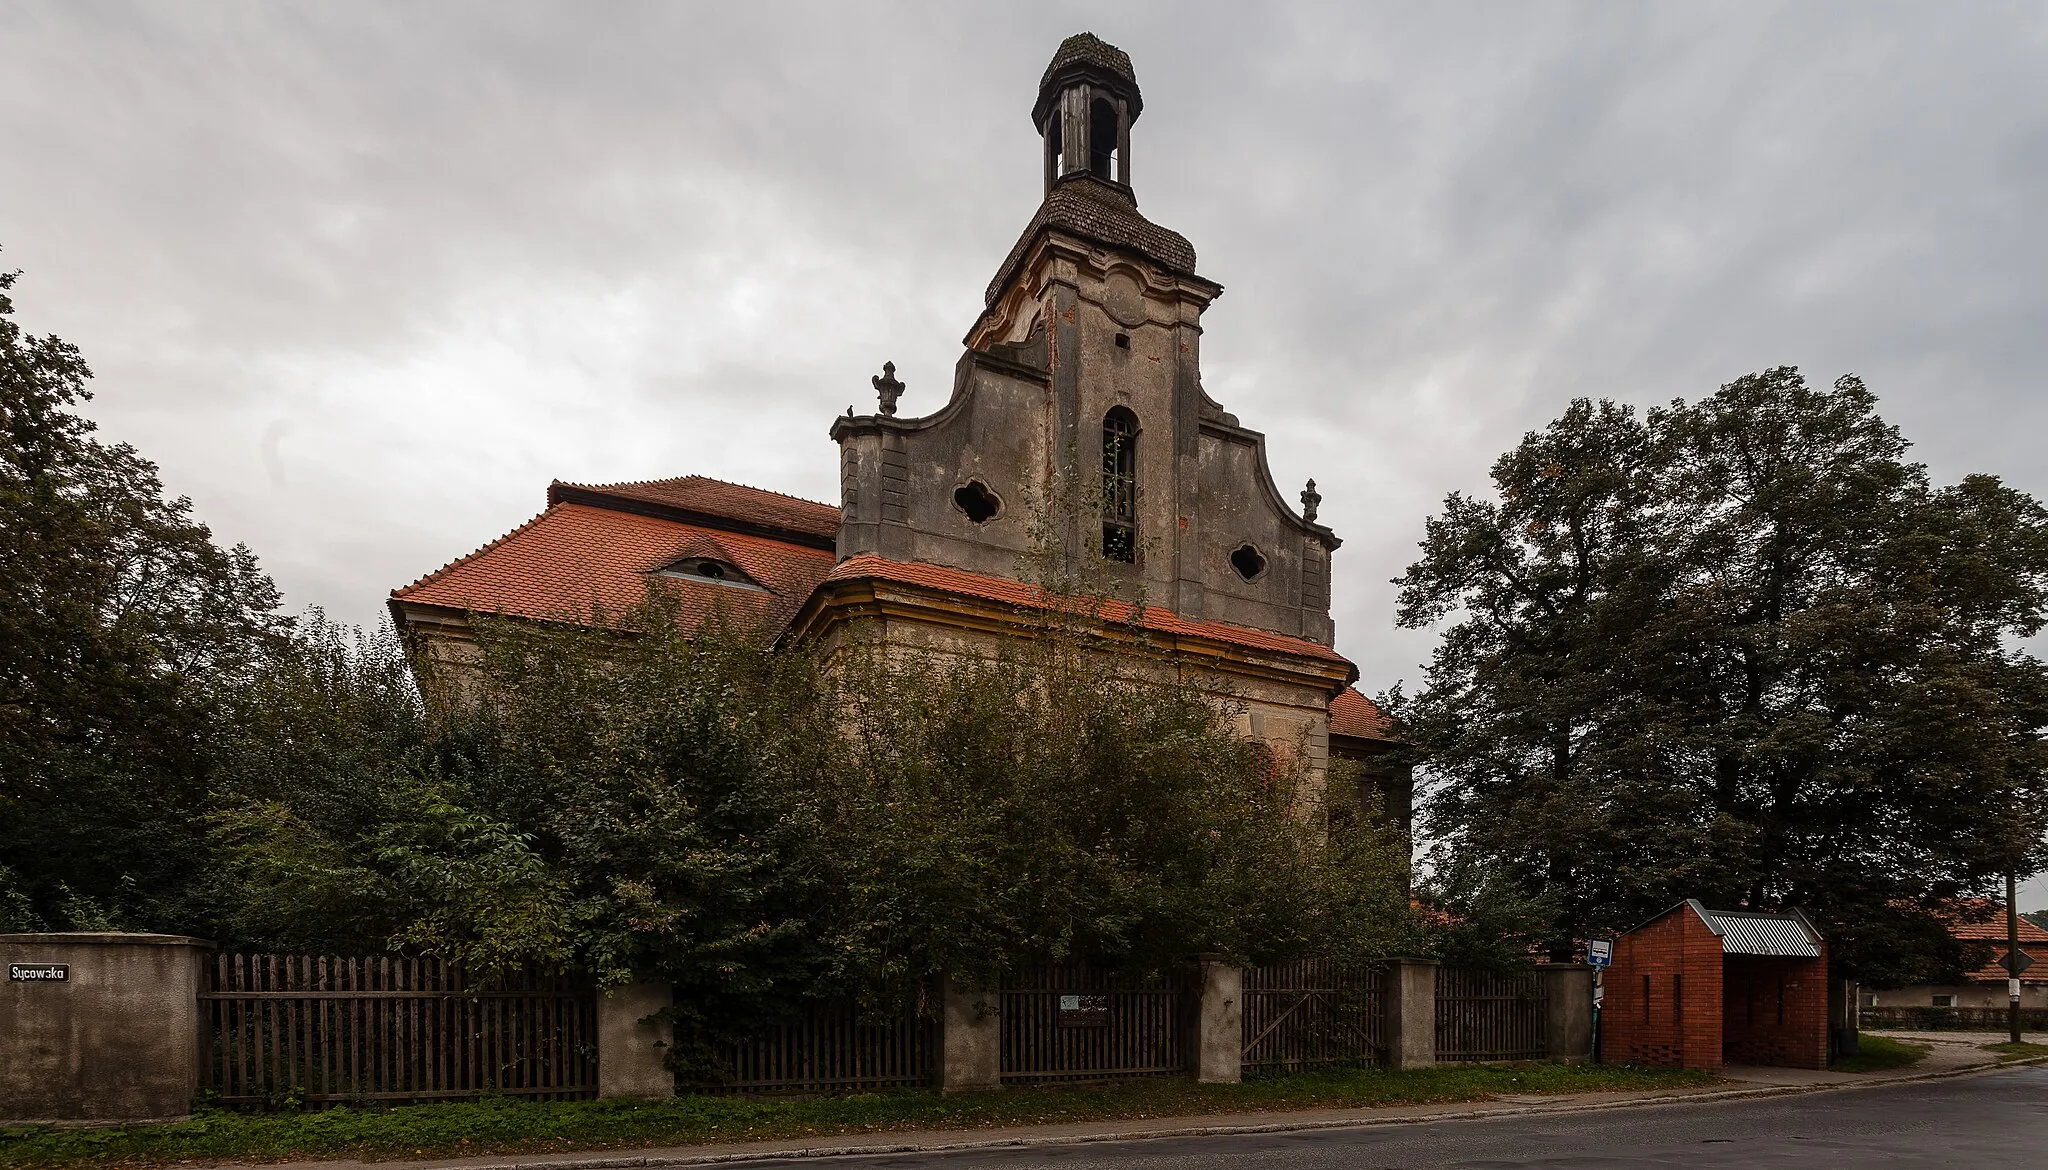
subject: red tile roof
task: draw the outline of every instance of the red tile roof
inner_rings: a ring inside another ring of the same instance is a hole
[[[1966,979],[1973,982],[2003,983],[2009,976],[2006,970],[1996,964],[2006,952],[2007,928],[2004,905],[1984,898],[1960,903],[1957,911],[1950,916],[1950,930],[1953,937],[1966,942],[1992,944],[1990,964],[1966,974]],[[2048,932],[2022,916],[2018,922],[2021,949],[2035,960],[2035,965],[2022,976],[2023,980],[2031,983],[2048,982]]]
[[[1978,940],[2004,942],[2008,936],[2004,904],[1986,901],[1969,903],[1961,912],[1951,917],[1951,934],[1957,939],[1974,941]],[[2019,935],[2023,948],[2030,944],[2048,945],[2048,932],[2022,916],[2018,921]]]
[[[834,566],[824,580],[833,581],[872,578],[966,595],[1015,606],[1038,609],[1051,608],[1051,598],[1041,587],[938,565],[891,561],[872,554],[860,554]],[[1139,617],[1140,628],[1176,636],[1204,638],[1259,650],[1300,655],[1348,665],[1348,661],[1331,648],[1305,639],[1224,623],[1186,620],[1163,608],[1147,606]],[[1111,622],[1129,621],[1134,607],[1124,602],[1109,602],[1100,616]]]
[[[396,601],[540,620],[586,621],[597,607],[618,615],[641,603],[650,579],[676,591],[692,629],[720,604],[737,617],[765,616],[778,627],[787,622],[832,566],[833,553],[820,549],[658,517],[576,503],[556,503],[541,515],[486,546],[391,594]],[[764,592],[650,575],[687,556],[709,556],[731,562],[771,592]]]
[[[554,504],[580,492],[642,502],[710,517],[717,517],[829,539],[837,535],[841,511],[835,506],[739,484],[694,475],[659,480],[590,485],[557,481],[550,485],[549,504]]]
[[[1398,742],[1392,731],[1392,722],[1372,701],[1354,688],[1348,687],[1331,701],[1329,706],[1330,734],[1340,736],[1389,742]]]

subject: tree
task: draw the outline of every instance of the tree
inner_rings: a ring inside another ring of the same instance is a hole
[[[1411,628],[1449,620],[1423,692],[1400,710],[1426,762],[1430,827],[1453,850],[1486,858],[1556,907],[1547,945],[1561,959],[1589,932],[1625,929],[1687,895],[1725,906],[1801,907],[1825,923],[1844,971],[1880,981],[1955,965],[1935,911],[1944,900],[1980,891],[2009,865],[2038,866],[2042,842],[2027,830],[2048,806],[2048,672],[2014,643],[2041,630],[2048,608],[2048,511],[1989,475],[1935,488],[1856,378],[1817,390],[1783,367],[1734,381],[1706,400],[1647,412],[1582,400],[1493,466],[1496,500],[1452,496],[1427,527],[1422,556],[1400,580],[1400,623]]]
[[[87,399],[90,371],[75,347],[53,336],[33,337],[12,320],[15,273],[0,274],[0,912],[17,927],[191,929],[205,916],[193,893],[204,868],[198,821],[205,795],[204,743],[220,696],[262,648],[287,632],[275,591],[246,548],[220,549],[184,499],[166,499],[155,467],[125,444],[101,444],[75,408]]]

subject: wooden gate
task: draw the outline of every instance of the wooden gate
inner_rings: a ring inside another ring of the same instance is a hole
[[[200,1086],[226,1104],[292,1105],[460,1099],[499,1094],[554,1100],[594,1096],[598,1084],[594,992],[561,976],[523,974],[486,983],[470,981],[460,970],[431,959],[220,954],[210,967],[207,990],[201,992]]]
[[[1386,971],[1380,965],[1347,965],[1328,960],[1309,960],[1244,969],[1242,989],[1243,1068],[1277,1071],[1340,1063],[1385,1066]]]
[[[725,1046],[721,1055],[729,1073],[726,1082],[699,1090],[726,1093],[837,1092],[926,1085],[932,1079],[935,1026],[933,1020],[909,1010],[883,1023],[864,1019],[852,1005],[821,1004],[810,1007],[799,1022],[768,1029],[748,1039]]]
[[[1535,971],[1509,972],[1440,968],[1436,977],[1436,1058],[1441,1061],[1481,1061],[1541,1059],[1547,1055],[1547,997],[1542,975]]]
[[[1034,1082],[1176,1075],[1187,1072],[1181,978],[1118,979],[1100,974],[1079,965],[1061,965],[1016,973],[1006,983],[1001,994],[1001,1079],[1005,1082]]]

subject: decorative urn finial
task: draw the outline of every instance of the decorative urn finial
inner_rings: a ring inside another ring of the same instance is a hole
[[[1316,490],[1316,483],[1313,479],[1309,479],[1300,497],[1303,508],[1303,518],[1311,523],[1317,520],[1318,510],[1322,497]]]
[[[885,362],[882,375],[871,377],[871,382],[878,393],[881,416],[892,417],[897,414],[897,402],[905,388],[904,384],[895,378],[895,367],[893,362]]]

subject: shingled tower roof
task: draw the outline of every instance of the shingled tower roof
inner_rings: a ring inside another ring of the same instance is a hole
[[[985,303],[993,305],[1016,275],[1035,241],[1047,230],[1058,229],[1093,243],[1136,254],[1177,275],[1194,276],[1196,252],[1184,236],[1149,221],[1139,211],[1129,180],[1129,129],[1143,105],[1129,54],[1088,32],[1063,40],[1043,74],[1032,116],[1046,142],[1046,198],[985,291]]]
[[[1033,126],[1042,126],[1060,91],[1076,79],[1096,81],[1120,92],[1128,100],[1130,120],[1135,121],[1142,109],[1142,100],[1131,59],[1127,53],[1090,33],[1081,33],[1067,38],[1061,43],[1042,77],[1033,113]]]

